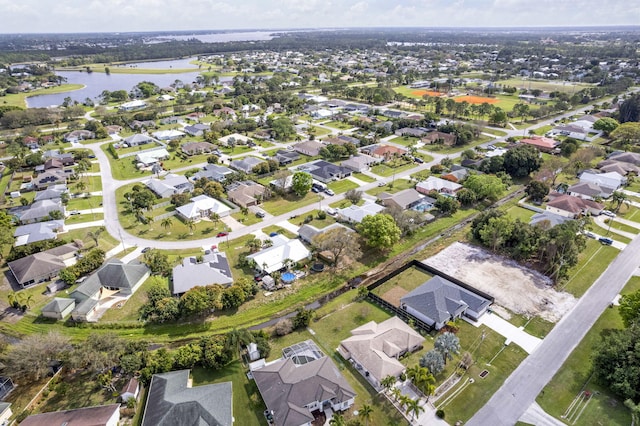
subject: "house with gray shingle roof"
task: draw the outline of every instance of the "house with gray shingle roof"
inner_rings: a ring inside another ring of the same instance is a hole
[[[449,321],[465,316],[477,321],[486,311],[492,302],[492,301],[439,276],[435,276],[400,299],[400,307],[412,315],[437,329],[441,328]]]
[[[60,199],[46,199],[44,200],[36,201],[27,207],[28,208],[17,213],[19,220],[22,224],[27,224],[36,222],[50,218],[50,212],[59,211],[64,217],[66,213],[65,208]]]
[[[190,370],[182,370],[154,375],[149,386],[148,395],[141,426],[170,426],[181,425],[204,426],[231,426],[233,422],[233,413],[232,382],[226,382],[192,387],[190,377]]]
[[[227,167],[214,164],[207,164],[203,169],[197,172],[192,176],[191,175],[191,180],[195,181],[202,178],[210,180],[219,182],[223,182],[228,176],[234,173],[234,171]]]
[[[373,321],[351,330],[351,336],[341,342],[337,350],[346,360],[353,360],[357,370],[361,372],[376,389],[380,389],[380,381],[389,375],[398,378],[407,368],[397,360],[402,356],[415,351],[420,348],[425,339],[412,328],[396,316],[379,323]]]
[[[42,316],[54,319],[61,320],[68,316],[72,312],[75,307],[75,300],[68,298],[59,298],[57,297],[43,307],[41,311]]]
[[[37,192],[34,198],[34,201],[48,200],[55,199],[60,199],[64,193],[67,193],[68,191],[66,184],[55,184],[57,185],[52,185],[46,188],[45,190]]]
[[[24,420],[20,424],[24,426],[51,426],[55,425],[74,426],[118,426],[120,419],[120,404],[112,404],[110,405],[87,407],[69,410],[43,413],[30,415]]]
[[[315,418],[314,413],[322,413],[329,408],[334,411],[345,411],[353,405],[355,398],[355,392],[342,375],[331,359],[320,352],[311,355],[293,356],[272,362],[252,371],[252,375],[267,407],[268,414],[273,417],[273,424],[280,426],[298,426],[311,424]]]
[[[143,182],[145,186],[161,198],[166,198],[176,194],[193,191],[194,186],[184,175],[168,174],[161,180],[153,177],[148,180]]]
[[[17,282],[22,288],[32,284],[49,280],[56,277],[61,270],[76,263],[75,255],[82,245],[78,243],[70,243],[40,252],[9,262],[8,265]]]
[[[173,268],[172,280],[173,284],[172,289],[173,294],[180,295],[195,287],[216,284],[224,286],[230,286],[233,282],[233,278],[229,263],[224,253],[213,252],[203,256],[201,262],[195,257],[189,257],[183,260],[181,264]]]
[[[231,161],[230,167],[236,170],[245,172],[246,173],[252,173],[254,167],[259,164],[263,163],[266,161],[256,157],[248,156],[243,158]]]
[[[49,221],[29,224],[17,227],[14,232],[14,236],[16,239],[15,246],[19,246],[43,240],[56,239],[58,232],[64,232],[64,220],[53,220]]]
[[[116,295],[126,297],[131,296],[150,275],[150,271],[147,266],[139,263],[124,264],[120,259],[112,258],[87,279],[70,294],[71,298],[75,299],[76,303],[76,307],[72,313],[73,319],[77,321],[97,321],[96,313],[103,303]]]

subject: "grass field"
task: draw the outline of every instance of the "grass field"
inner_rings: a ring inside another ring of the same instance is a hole
[[[627,425],[631,424],[630,412],[621,401],[611,394],[606,387],[600,385],[591,379],[591,363],[590,359],[593,347],[600,341],[602,335],[606,333],[608,329],[620,329],[623,325],[617,309],[606,309],[550,382],[537,397],[537,401],[547,413],[559,418],[563,415],[576,396],[583,390],[587,390],[595,394],[580,417],[580,424],[601,425]],[[640,289],[640,277],[633,277],[623,289],[622,294],[628,294]]]
[[[615,257],[619,254],[619,250],[612,247],[603,245],[599,242],[592,239],[588,239],[586,248],[578,257],[578,264],[569,271],[570,278],[565,282],[560,285],[560,288],[572,294],[576,297],[580,297],[590,288],[593,283],[604,271]]]
[[[352,181],[347,179],[342,179],[344,180],[334,181],[326,185],[337,194],[340,194],[346,192],[351,189],[355,189],[360,188],[358,184]]]
[[[417,268],[410,268],[390,279],[380,286],[372,291],[373,293],[381,297],[388,291],[396,287],[398,287],[408,292],[409,292],[416,288],[430,279],[433,276]]]
[[[587,87],[591,87],[593,86],[585,83],[559,82],[544,80],[518,79],[508,79],[506,80],[502,80],[495,82],[498,84],[515,87],[519,89],[525,89],[529,90],[538,89],[546,92],[559,91],[559,92],[572,93]]]
[[[276,196],[264,202],[261,206],[264,210],[273,215],[276,216],[283,214],[304,206],[317,202],[322,199],[323,196],[309,191],[304,197],[298,197],[294,194],[291,193],[284,196]]]
[[[26,98],[32,96],[69,92],[82,89],[85,85],[77,84],[64,84],[56,87],[36,89],[32,91],[15,94],[8,94],[0,98],[0,104],[7,106],[16,106],[22,108],[27,108]]]

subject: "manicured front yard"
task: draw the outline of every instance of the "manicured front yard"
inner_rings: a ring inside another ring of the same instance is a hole
[[[296,209],[319,201],[325,197],[310,191],[303,197],[299,197],[292,193],[286,194],[283,196],[275,196],[264,202],[260,207],[269,213],[275,216],[281,215]]]
[[[65,219],[65,225],[90,222],[96,221],[105,219],[103,213],[95,213],[91,214],[73,215]]]
[[[397,160],[394,162],[389,162],[381,163],[376,165],[371,168],[371,172],[377,175],[385,177],[389,177],[393,175],[416,167],[415,163],[402,160]]]
[[[609,329],[619,329],[623,327],[617,308],[612,309],[606,309],[565,362],[562,367],[550,382],[537,397],[537,401],[547,413],[559,418],[565,413],[576,396],[583,390],[588,390],[594,395],[580,417],[580,424],[607,425],[631,425],[631,417],[629,411],[620,400],[611,394],[606,387],[600,385],[591,378],[591,356],[593,347],[601,340],[601,336]],[[631,293],[640,289],[640,277],[633,277],[623,290],[623,294]]]
[[[335,181],[331,182],[327,185],[329,189],[333,190],[336,194],[340,194],[346,192],[351,189],[359,188],[358,184],[348,179],[342,179],[344,180]]]
[[[569,279],[565,282],[560,284],[560,288],[578,297],[582,296],[591,286],[596,279],[602,274],[612,261],[619,253],[619,250],[610,246],[606,246],[593,239],[587,239],[587,246],[583,252],[579,254],[578,260],[578,264],[569,270]]]
[[[376,196],[382,192],[385,192],[393,194],[403,190],[415,187],[415,183],[407,179],[398,179],[383,186],[378,186],[366,191],[369,195]]]

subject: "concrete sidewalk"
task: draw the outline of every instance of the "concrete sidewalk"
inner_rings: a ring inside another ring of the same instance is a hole
[[[531,354],[542,341],[542,340],[525,332],[522,328],[517,327],[495,314],[487,313],[476,322],[468,321],[473,325],[477,327],[483,324],[490,328],[494,331],[506,338],[508,342],[512,342],[523,348],[527,353]]]
[[[538,426],[563,426],[567,424],[555,418],[547,413],[535,402],[534,402],[521,417],[520,421]]]

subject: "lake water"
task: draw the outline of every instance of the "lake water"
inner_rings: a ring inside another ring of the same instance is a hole
[[[184,69],[193,68],[194,70],[198,68],[198,65],[191,64],[190,62],[198,58],[192,56],[191,58],[155,61],[140,62],[134,63],[130,63],[119,65],[110,65],[109,68],[130,68],[153,69]]]
[[[270,40],[274,38],[274,34],[278,31],[272,31],[268,32],[264,31],[255,31],[251,32],[239,32],[217,33],[202,34],[182,35],[174,35],[158,37],[157,40],[165,40],[169,39],[176,40],[183,40],[196,39],[205,43],[219,43],[235,41],[255,41]]]

